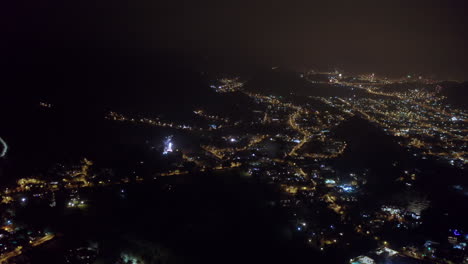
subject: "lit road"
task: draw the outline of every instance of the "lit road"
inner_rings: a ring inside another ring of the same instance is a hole
[[[38,246],[54,238],[56,236],[53,234],[47,234],[49,235],[45,235],[45,236],[40,238],[36,240],[31,242],[30,244],[34,247]]]
[[[8,260],[12,258],[20,255],[23,253],[22,249],[24,248],[20,246],[19,246],[13,250],[9,252],[3,253],[5,254],[0,255],[0,264],[2,263],[6,263]],[[48,241],[49,241],[55,237],[56,236],[52,234],[48,234],[34,241],[30,242],[31,246],[34,247],[38,246]]]
[[[311,133],[305,130],[301,129],[297,123],[295,122],[296,118],[298,118],[301,113],[301,111],[298,111],[291,115],[290,116],[288,122],[291,127],[292,128],[297,131],[301,134],[303,135],[303,139],[295,146],[293,148],[288,155],[290,156],[294,156],[296,155],[296,151],[300,149],[302,146],[308,142],[309,138],[311,135]]]
[[[17,256],[22,254],[22,250],[21,252],[22,247],[20,246],[18,246],[15,250],[5,253],[1,255],[0,256],[0,263],[6,263],[9,259]]]

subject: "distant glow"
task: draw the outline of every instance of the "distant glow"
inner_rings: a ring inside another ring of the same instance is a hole
[[[399,253],[399,252],[394,250],[387,247],[382,247],[384,248],[381,248],[377,251],[376,252],[377,255],[380,255],[385,252],[388,253],[389,256],[393,256]],[[384,242],[384,244],[389,244],[386,242]]]
[[[366,263],[364,264],[373,264],[377,263],[371,258],[366,256],[360,256],[354,259],[350,260],[350,263],[354,264],[355,263],[362,264]]]
[[[453,233],[455,236],[459,236],[462,234],[457,230],[455,229],[453,232]]]
[[[456,245],[453,246],[453,248],[463,250],[466,248],[467,244],[465,242],[461,242],[463,243],[460,243]]]
[[[330,179],[326,179],[325,182],[327,184],[335,184],[336,183],[335,180]]]
[[[3,146],[2,152],[0,153],[0,157],[4,157],[6,155],[8,148],[8,146],[4,140],[0,137],[0,142]]]
[[[230,141],[232,142],[236,142],[236,139],[235,138],[231,138]]]
[[[126,253],[122,253],[120,254],[122,259],[123,259],[125,263],[137,264],[138,263],[144,263],[141,260],[134,256],[129,255]]]
[[[401,210],[398,208],[391,207],[387,206],[383,206],[381,209],[383,210],[381,211],[387,212],[394,215],[397,215],[401,213]]]
[[[163,155],[167,155],[168,153],[173,152],[173,149],[172,136],[168,136],[164,142],[164,146]]]
[[[458,121],[459,119],[458,118],[454,116],[454,117],[451,118],[451,121]]]
[[[341,185],[343,186],[340,186],[341,189],[346,192],[350,192],[354,191],[354,188],[351,186]]]
[[[413,213],[411,214],[412,218],[416,219],[420,219],[422,217],[420,215]]]
[[[26,200],[26,198],[21,198],[21,202],[25,202]]]

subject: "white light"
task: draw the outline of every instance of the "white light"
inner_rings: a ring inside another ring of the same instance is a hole
[[[168,137],[167,137],[164,143],[165,144],[163,154],[164,155],[168,154],[169,152],[173,152],[173,144],[171,140],[172,140],[172,136]]]
[[[346,192],[352,192],[353,191],[353,187],[349,186],[340,186],[341,189]]]
[[[327,184],[336,184],[335,180],[331,179],[326,179],[325,182]]]
[[[0,137],[0,142],[3,146],[3,149],[1,153],[0,152],[0,157],[4,157],[6,155],[8,148],[8,146],[4,140]]]
[[[26,201],[26,198],[21,198],[21,201],[24,202]]]

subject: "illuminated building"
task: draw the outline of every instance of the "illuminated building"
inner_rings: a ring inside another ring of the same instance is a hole
[[[366,256],[360,256],[355,258],[351,260],[350,259],[350,264],[373,264],[377,263],[371,258]]]
[[[164,142],[164,146],[163,155],[167,155],[169,153],[173,152],[173,149],[172,136],[168,136],[165,140]]]

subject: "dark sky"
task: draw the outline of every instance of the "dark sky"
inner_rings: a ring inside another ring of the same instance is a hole
[[[443,77],[468,79],[468,28],[467,3],[463,0],[424,0],[358,1],[346,0],[336,1],[252,0],[248,1],[140,0],[81,0],[77,1],[27,0],[23,1],[3,1],[1,11],[1,20],[5,38],[1,44],[3,57],[7,57],[7,62],[23,60],[34,57],[37,64],[69,56],[92,58],[88,63],[93,63],[93,58],[111,56],[140,56],[145,57],[168,52],[201,58],[214,63],[235,64],[279,65],[293,68],[310,67],[328,68],[339,67],[348,71],[385,73],[390,75],[401,74],[411,71],[437,75]]]

